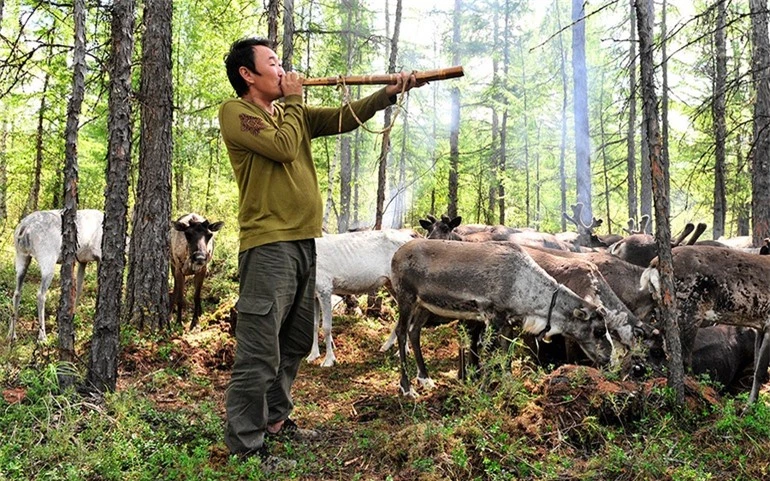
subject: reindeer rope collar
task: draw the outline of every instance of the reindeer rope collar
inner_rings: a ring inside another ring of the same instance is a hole
[[[546,326],[537,336],[538,339],[543,338],[546,333],[550,331],[551,325],[551,321],[553,310],[555,306],[558,294],[562,286],[563,285],[559,284],[553,293],[548,312]]]

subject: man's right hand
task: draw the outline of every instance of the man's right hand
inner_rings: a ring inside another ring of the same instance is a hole
[[[302,84],[302,76],[296,72],[286,72],[283,76],[281,80],[280,86],[282,90],[284,96],[295,95],[302,95],[303,91]]]

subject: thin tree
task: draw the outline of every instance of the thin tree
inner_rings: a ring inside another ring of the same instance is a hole
[[[768,19],[767,0],[750,0],[753,51],[752,58],[752,76],[755,92],[753,140],[752,154],[752,236],[754,245],[759,245],[763,239],[770,236],[770,43],[768,39]]]
[[[46,72],[44,77],[41,95],[40,106],[38,111],[37,126],[35,145],[35,158],[32,183],[29,193],[27,201],[21,215],[23,217],[32,212],[38,210],[41,185],[41,179],[44,151],[45,117],[47,113],[47,101],[48,89],[50,78],[50,68],[53,55],[49,37],[49,43]],[[55,207],[59,206],[55,203]]]
[[[98,290],[91,345],[91,359],[87,378],[89,387],[99,392],[114,391],[116,387],[122,297],[123,285],[123,276],[125,265],[125,247],[126,241],[129,174],[131,158],[132,117],[131,94],[131,62],[134,43],[134,22],[135,0],[116,0],[111,7],[111,41],[109,98],[107,180],[102,245],[102,257],[98,267]]]
[[[65,133],[64,200],[64,209],[62,215],[62,261],[60,273],[61,296],[57,313],[57,321],[60,359],[64,366],[74,364],[76,357],[74,349],[75,334],[73,324],[76,290],[73,275],[77,246],[77,235],[76,218],[78,202],[78,155],[77,150],[79,119],[85,91],[86,58],[85,37],[85,0],[75,0],[73,4],[74,32],[73,58],[72,65],[73,72],[72,93],[68,103]],[[59,371],[59,379],[61,386],[65,388],[73,385],[75,380],[74,371],[67,368]]]
[[[375,222],[374,229],[378,230],[382,228],[384,212],[384,200],[386,188],[388,158],[390,154],[391,144],[389,127],[391,123],[392,113],[392,109],[389,105],[384,112],[384,122],[385,132],[383,133],[380,153],[378,160],[378,182],[376,198],[376,203]],[[398,55],[398,45],[400,33],[402,10],[402,0],[397,0],[395,13],[393,34],[391,38],[389,55],[388,72],[393,73],[395,72]],[[387,1],[386,4],[386,18],[389,13],[387,13]]]
[[[668,112],[669,107],[668,86],[668,68],[667,45],[667,27],[666,23],[667,7],[667,0],[662,0],[661,9],[661,31],[660,35],[661,61],[660,67],[662,76],[661,99],[661,137],[662,145],[661,154],[666,165],[669,165]]]
[[[651,182],[654,195],[655,213],[655,235],[657,242],[661,288],[661,298],[658,302],[660,318],[664,327],[669,370],[668,384],[676,392],[676,400],[680,405],[684,400],[684,373],[678,324],[676,317],[676,299],[673,278],[673,267],[671,249],[669,241],[671,237],[669,223],[669,166],[667,161],[661,154],[662,145],[658,121],[657,97],[654,82],[654,69],[652,19],[649,14],[648,4],[654,0],[637,0],[636,4],[639,39],[643,112],[643,120],[647,127],[648,137],[641,140],[649,144],[650,160],[652,168],[652,177]]]
[[[278,45],[278,20],[280,4],[280,0],[269,0],[266,8],[268,29],[268,33],[267,38],[271,45],[273,50],[276,50]]]
[[[500,6],[499,1],[495,0],[493,7],[493,49],[494,53],[492,56],[493,77],[492,84],[494,91],[493,101],[491,107],[491,150],[489,158],[489,182],[488,203],[486,211],[485,220],[485,224],[492,224],[495,207],[495,199],[498,187],[497,169],[499,164],[499,134],[500,134],[498,110],[503,96],[501,90],[501,82],[499,72],[499,58],[497,54],[500,50],[499,14]]]
[[[141,65],[141,74],[139,99],[141,103],[139,170],[137,193],[133,216],[127,285],[126,312],[128,320],[141,329],[157,330],[167,326],[169,314],[168,280],[169,264],[169,233],[171,194],[172,118],[173,88],[171,70],[171,30],[172,0],[148,0],[145,5],[143,22],[145,27]]]
[[[588,86],[585,45],[585,9],[583,0],[572,0],[572,58],[573,80],[573,102],[576,164],[577,202],[584,204],[583,213],[584,217],[590,220],[592,218],[591,167],[589,145],[588,95]]]
[[[352,170],[352,159],[351,140],[352,136],[349,132],[340,136],[340,193],[338,223],[338,232],[345,232],[349,231],[350,215]],[[342,7],[346,13],[346,26],[343,35],[346,51],[346,74],[350,74],[354,57],[353,52],[353,24],[355,12],[358,4],[353,0],[343,0]]]
[[[566,166],[567,121],[568,93],[568,83],[566,70],[565,51],[562,32],[561,19],[561,14],[559,8],[559,0],[555,4],[557,23],[559,33],[558,37],[559,41],[559,55],[560,75],[562,88],[561,127],[561,132],[559,154],[559,167],[561,212],[567,212],[567,189]],[[566,220],[564,216],[560,216],[561,222],[561,230],[566,232]]]
[[[631,28],[629,46],[629,65],[628,69],[629,79],[628,110],[627,147],[627,179],[628,189],[627,193],[628,213],[630,219],[637,219],[638,211],[637,175],[636,148],[635,138],[636,126],[637,80],[636,47],[637,42],[636,25],[635,0],[630,0],[630,22]]]
[[[293,65],[293,48],[295,28],[294,21],[294,0],[284,0],[283,29],[282,54],[282,66],[286,72],[294,70]]]
[[[726,196],[725,175],[726,153],[725,145],[726,141],[725,96],[727,72],[726,37],[726,0],[717,0],[717,9],[716,28],[714,33],[715,65],[715,77],[714,82],[712,112],[714,128],[715,146],[714,193],[713,216],[713,239],[717,239],[724,234],[727,204]]]
[[[525,58],[523,44],[523,35],[518,38],[519,53],[521,60],[521,80],[520,93],[523,105],[522,118],[523,125],[522,127],[524,156],[525,182],[525,225],[530,227],[531,209],[530,192],[531,190],[529,152],[529,123],[528,110],[527,79],[526,73],[527,69],[524,60]]]
[[[0,133],[0,224],[4,224],[7,218],[7,141],[9,133],[9,129],[7,120],[3,120],[3,125],[2,130]]]
[[[506,197],[505,182],[507,166],[507,131],[508,109],[508,95],[503,95],[503,110],[500,128],[499,166],[497,175],[498,191],[498,197],[499,223],[505,226],[506,216]],[[503,91],[507,91],[507,82],[510,59],[510,54],[509,47],[510,37],[511,9],[509,0],[506,0],[504,4],[505,11],[504,16],[503,41],[503,64],[502,87]]]
[[[651,217],[652,211],[652,176],[650,159],[649,144],[647,141],[641,141],[640,150],[640,168],[641,172],[640,179],[640,215],[646,215]],[[654,1],[645,2],[647,15],[650,20],[650,29],[654,24]],[[647,131],[648,126],[647,122],[642,121],[641,130],[641,139],[649,138],[649,134]],[[652,233],[652,222],[647,224],[646,233]],[[638,17],[638,2],[637,4],[637,17]],[[636,23],[639,24],[638,18]]]
[[[457,216],[458,196],[459,147],[460,117],[460,94],[459,87],[453,85],[450,91],[450,101],[451,105],[450,122],[450,164],[448,180],[448,201],[447,216],[452,217]],[[460,44],[461,40],[460,31],[462,4],[462,0],[455,0],[453,20],[453,35],[452,39],[453,65],[460,65]]]

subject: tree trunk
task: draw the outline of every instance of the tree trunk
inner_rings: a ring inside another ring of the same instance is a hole
[[[636,28],[635,0],[630,0],[630,21],[631,29],[629,45],[629,83],[628,106],[627,155],[627,179],[628,189],[627,193],[628,211],[628,215],[630,219],[638,219],[638,201],[636,169],[637,169],[635,142],[636,121],[637,83],[636,45],[637,41]]]
[[[725,146],[726,138],[725,95],[727,71],[726,36],[726,0],[717,0],[717,15],[716,28],[714,34],[715,62],[715,74],[712,111],[715,137],[715,166],[713,220],[713,239],[717,239],[724,235],[727,204],[726,196],[725,175],[726,153]]]
[[[20,218],[24,217],[30,213],[38,210],[41,185],[41,178],[43,158],[43,149],[45,129],[44,126],[45,115],[47,111],[47,95],[50,76],[49,72],[50,68],[47,68],[44,79],[37,124],[35,155],[35,159],[33,175],[33,179],[26,205],[22,211]],[[48,67],[50,67],[51,57],[49,49],[49,56],[47,61]],[[57,209],[59,205],[54,204]]]
[[[338,233],[348,232],[349,228],[350,213],[351,193],[352,163],[351,140],[349,135],[342,135],[340,141],[340,174],[339,178],[340,186],[340,194],[338,224]]]
[[[524,61],[525,56],[523,46],[523,41],[521,37],[519,39],[519,52],[522,60],[521,67],[521,84],[520,93],[523,104],[522,116],[523,128],[522,127],[524,152],[523,158],[524,162],[525,178],[525,226],[531,226],[531,190],[529,154],[528,117],[528,105],[526,69]]]
[[[88,375],[88,386],[98,392],[115,391],[117,382],[120,324],[120,313],[122,305],[123,275],[125,264],[129,172],[131,160],[132,117],[131,94],[131,64],[134,41],[134,0],[116,0],[112,6],[111,35],[111,52],[109,68],[110,85],[108,129],[109,133],[107,176],[101,262],[98,267],[98,291],[91,346],[91,357]]]
[[[676,402],[681,405],[684,401],[684,373],[678,323],[676,315],[676,296],[673,278],[673,268],[670,241],[671,237],[669,222],[669,165],[661,154],[661,141],[658,124],[657,97],[654,84],[654,70],[652,20],[649,14],[648,5],[653,0],[638,0],[636,5],[640,48],[641,79],[644,122],[647,126],[648,137],[641,139],[649,144],[650,162],[652,169],[652,176],[651,180],[655,203],[655,217],[656,221],[655,236],[657,240],[661,286],[661,298],[658,302],[660,318],[665,329],[666,348],[668,357],[668,384],[676,394]]]
[[[565,52],[561,23],[561,14],[559,8],[559,3],[557,0],[554,5],[556,9],[557,23],[559,30],[559,36],[560,75],[562,82],[562,97],[561,120],[561,132],[559,160],[560,193],[561,205],[561,212],[567,212],[567,189],[566,166],[567,119],[568,95],[568,84],[566,71]],[[560,216],[562,232],[566,231],[566,220],[564,216]]]
[[[394,213],[391,227],[395,229],[402,229],[404,219],[406,206],[405,202],[406,194],[406,165],[407,139],[409,135],[409,129],[408,116],[403,116],[403,122],[402,139],[398,165],[398,174],[396,184],[396,193],[393,211]],[[404,107],[406,111],[409,111],[409,98],[407,97]]]
[[[752,234],[754,245],[760,245],[763,239],[770,236],[770,80],[770,44],[768,38],[768,19],[767,0],[750,0],[753,50],[752,65],[752,76],[755,92],[754,119],[754,133],[752,153],[752,213],[753,217]]]
[[[127,308],[127,319],[141,330],[145,328],[154,331],[168,326],[169,313],[168,277],[169,269],[169,233],[171,193],[172,101],[173,89],[171,71],[171,32],[172,0],[148,0],[145,6],[143,23],[145,27],[141,65],[140,95],[141,107],[139,173],[136,203],[134,208],[129,256]]]
[[[601,73],[600,102],[599,100],[600,110],[599,114],[600,138],[600,152],[602,160],[602,166],[604,186],[604,194],[605,208],[606,224],[608,228],[608,233],[612,235],[612,223],[610,207],[610,195],[609,164],[607,153],[603,108],[604,104],[605,69],[602,69]]]
[[[497,93],[491,106],[491,150],[489,158],[488,176],[489,186],[487,204],[484,223],[491,224],[494,222],[495,199],[499,183],[497,173],[499,162],[499,122],[498,105],[502,103],[503,95]],[[493,19],[493,48],[495,52],[499,52],[501,47],[499,39],[500,32],[499,25],[499,15],[500,5],[498,0],[495,0],[494,4]],[[493,85],[495,89],[501,89],[501,81],[499,73],[499,62],[497,54],[492,56],[493,74]]]
[[[76,217],[78,201],[78,155],[77,151],[79,119],[85,91],[86,57],[85,22],[85,0],[75,0],[73,4],[74,33],[72,94],[68,103],[66,129],[65,128],[64,209],[62,215],[62,261],[60,275],[61,295],[57,315],[60,361],[66,364],[74,364],[77,358],[74,349],[75,335],[73,323],[76,291],[76,285],[73,281],[73,272],[76,259],[77,243]],[[74,385],[74,370],[67,369],[59,372],[59,384],[64,388]]]
[[[641,153],[641,168],[640,185],[641,189],[640,196],[640,214],[650,216],[651,221],[653,219],[652,214],[652,175],[651,170],[649,144],[646,140],[642,140],[640,149]],[[650,27],[652,30],[654,23],[654,3],[645,1],[646,14],[650,21]],[[647,122],[642,121],[641,130],[641,138],[645,139],[649,138],[648,127]],[[649,222],[646,229],[646,233],[651,233],[653,222]],[[637,15],[638,17],[638,3],[637,5]],[[637,24],[640,22],[637,17]]]
[[[284,0],[283,28],[282,65],[285,71],[290,71],[294,70],[293,65],[293,45],[295,28],[293,19],[294,11],[294,0]]]
[[[592,218],[592,196],[591,189],[592,177],[590,160],[588,106],[588,93],[585,42],[585,10],[583,0],[572,0],[572,57],[573,79],[573,105],[575,128],[577,202],[584,204],[582,215],[590,222]]]
[[[351,194],[352,168],[351,133],[341,134],[340,149],[340,194],[338,224],[338,232],[342,233],[349,231]],[[346,63],[346,75],[351,73],[353,58],[353,19],[355,6],[351,0],[343,0],[342,5],[347,14],[346,27],[343,35],[345,40],[347,60]]]
[[[360,144],[361,140],[360,129],[356,129],[354,133],[353,167],[353,174],[352,178],[353,190],[352,208],[353,212],[353,223],[357,228],[360,222],[359,213],[360,215],[359,196],[360,170],[361,159],[360,158],[361,145]],[[360,84],[357,88],[356,98],[360,98],[361,87]]]
[[[270,43],[273,50],[277,50],[278,42],[278,19],[280,3],[280,0],[269,0],[266,8],[268,29],[268,33],[267,38]]]
[[[669,105],[668,96],[668,71],[667,42],[667,31],[666,20],[667,0],[662,0],[661,9],[661,34],[660,32],[662,85],[661,92],[661,142],[662,144],[661,155],[665,164],[670,166],[668,128],[668,109]],[[654,30],[654,20],[650,25]],[[654,16],[649,17],[654,19]]]
[[[383,134],[380,154],[378,160],[378,182],[376,204],[375,224],[374,229],[378,230],[382,228],[384,209],[384,200],[386,188],[387,176],[387,164],[391,146],[390,131],[386,130]],[[398,54],[398,46],[402,13],[402,0],[397,0],[396,5],[393,34],[391,38],[390,47],[388,69],[388,73],[395,73]],[[388,106],[384,112],[384,126],[386,129],[391,125],[392,107]],[[389,15],[386,4],[386,16]]]
[[[2,132],[0,132],[0,223],[4,224],[7,219],[7,141],[9,129],[7,120],[3,120],[3,125]]]
[[[455,84],[450,91],[451,104],[450,123],[450,163],[448,183],[448,203],[447,214],[450,218],[458,215],[458,181],[459,159],[460,103],[460,94],[459,89]],[[454,14],[453,19],[453,38],[452,42],[453,60],[453,65],[460,65],[460,44],[461,40],[460,33],[461,14],[462,6],[462,0],[455,0]]]
[[[323,219],[322,225],[324,230],[328,232],[329,226],[329,220],[332,210],[334,210],[334,184],[336,165],[336,155],[340,150],[339,148],[335,149],[335,153],[333,155],[329,150],[329,142],[327,139],[324,144],[328,168],[327,169],[327,193]],[[338,146],[341,140],[341,136],[336,136],[335,140]]]

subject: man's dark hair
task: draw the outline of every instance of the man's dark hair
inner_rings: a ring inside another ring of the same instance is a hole
[[[261,75],[256,70],[254,63],[254,57],[253,46],[265,46],[272,49],[271,43],[268,39],[260,37],[247,37],[236,41],[232,45],[225,59],[226,70],[230,82],[238,97],[241,97],[248,92],[248,86],[242,77],[239,72],[240,67],[245,67],[256,74]]]

